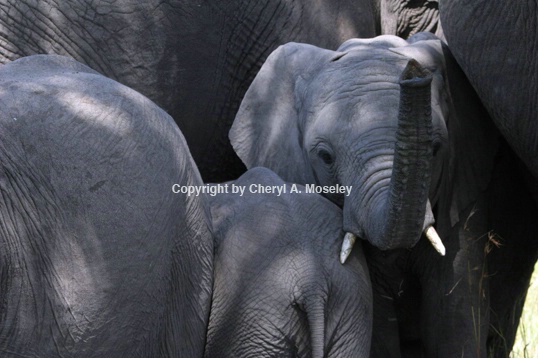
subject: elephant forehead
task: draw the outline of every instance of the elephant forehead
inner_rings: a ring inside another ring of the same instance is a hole
[[[384,80],[398,81],[399,77],[409,60],[410,59],[398,53],[384,49],[378,49],[373,48],[369,49],[354,50],[346,52],[341,56],[323,66],[323,67],[316,77],[317,80],[329,84],[334,82],[339,83],[343,81],[359,78],[364,78],[364,81],[372,81],[378,78],[384,78]]]
[[[354,126],[358,124],[376,123],[383,121],[388,123],[396,121],[398,111],[400,90],[397,83],[385,81],[372,81],[368,82],[356,83],[349,86],[341,86],[330,91],[311,98],[306,111],[306,122],[321,130],[325,128],[332,132],[339,129],[345,132],[349,126]],[[338,128],[334,128],[335,124]]]
[[[402,57],[392,55],[387,58],[367,58],[351,56],[341,64],[328,66],[313,79],[304,92],[305,96],[304,103],[307,111],[311,114],[320,114],[322,111],[324,116],[339,117],[343,115],[346,119],[350,117],[348,111],[356,112],[361,110],[371,112],[376,110],[372,108],[383,109],[397,107],[399,99],[399,77],[406,63]]]

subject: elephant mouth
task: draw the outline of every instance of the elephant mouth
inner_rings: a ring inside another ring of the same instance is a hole
[[[426,237],[433,247],[441,256],[445,256],[446,252],[446,249],[440,237],[437,232],[433,226],[434,222],[433,215],[431,211],[431,205],[428,199],[426,211],[426,216],[424,222],[423,235]],[[354,234],[350,232],[347,232],[344,237],[343,242],[340,253],[340,260],[341,264],[344,264],[350,255],[358,237]]]

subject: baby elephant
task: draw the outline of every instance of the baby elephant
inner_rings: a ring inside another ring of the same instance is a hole
[[[350,260],[343,265],[337,260],[344,233],[341,226],[341,209],[320,195],[305,192],[305,187],[286,183],[270,170],[263,168],[253,168],[234,182],[228,184],[228,192],[211,197],[211,210],[215,238],[214,289],[205,357],[369,357],[372,323],[372,296],[368,270],[361,250],[354,251]]]

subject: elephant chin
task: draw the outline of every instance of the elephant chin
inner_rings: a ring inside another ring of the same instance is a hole
[[[429,200],[428,200],[426,209],[426,213],[424,223],[423,235],[428,239],[434,248],[441,256],[445,256],[446,250],[444,245],[440,237],[433,226],[435,222],[433,214],[431,210],[431,205]],[[340,260],[341,264],[344,264],[349,256],[356,242],[358,237],[354,234],[350,232],[347,232],[344,237],[343,242],[340,253]]]

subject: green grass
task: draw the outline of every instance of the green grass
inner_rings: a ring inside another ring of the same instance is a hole
[[[535,267],[530,286],[524,307],[513,350],[510,356],[512,358],[534,358],[538,357],[538,262]]]

